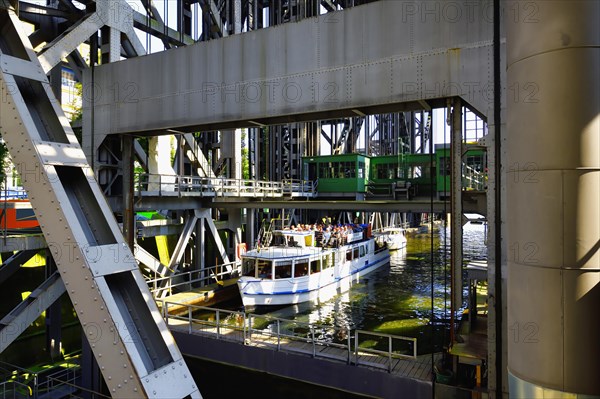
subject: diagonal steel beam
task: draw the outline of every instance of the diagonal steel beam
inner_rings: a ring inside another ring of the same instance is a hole
[[[29,295],[25,300],[18,305],[7,315],[0,321],[0,354],[15,340],[51,305],[65,292],[65,286],[57,271],[53,274]]]
[[[21,266],[34,256],[37,252],[37,250],[26,250],[18,252],[9,258],[4,262],[0,268],[0,285],[13,275],[15,272],[19,270]]]
[[[52,68],[60,63],[62,59],[66,58],[70,54],[84,41],[98,31],[102,26],[100,19],[96,13],[84,18],[75,24],[68,30],[48,45],[46,50],[42,51],[38,57],[40,63],[45,73],[48,73]]]
[[[0,90],[3,94],[3,105],[0,109],[0,130],[16,165],[42,230],[47,239],[58,270],[102,372],[111,395],[116,398],[147,397],[201,397],[189,370],[154,302],[137,264],[105,199],[71,127],[53,94],[44,71],[13,8],[4,1],[0,0],[0,19],[4,24],[0,41],[0,56],[2,60],[0,71]],[[50,241],[61,244],[50,246]]]

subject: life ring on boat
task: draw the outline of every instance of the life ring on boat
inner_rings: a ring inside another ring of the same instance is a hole
[[[236,249],[236,258],[237,260],[241,260],[241,255],[244,255],[247,251],[247,247],[246,243],[238,243]]]

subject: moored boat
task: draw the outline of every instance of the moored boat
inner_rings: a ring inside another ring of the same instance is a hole
[[[359,278],[389,264],[390,257],[389,251],[385,245],[378,244],[370,233],[370,228],[363,226],[354,228],[337,237],[327,229],[323,232],[312,230],[297,231],[291,230],[277,230],[273,232],[273,245],[249,251],[242,256],[242,277],[237,281],[244,306],[279,305],[293,304],[310,301],[323,301],[349,289]]]
[[[374,233],[376,241],[382,244],[385,243],[390,251],[406,249],[407,241],[405,234],[405,229],[398,227],[388,227]]]

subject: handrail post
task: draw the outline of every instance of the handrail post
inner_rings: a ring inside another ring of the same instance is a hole
[[[355,364],[358,365],[359,363],[359,357],[358,353],[359,341],[358,342],[359,335],[358,330],[355,330],[355,339],[354,343],[355,355]]]
[[[188,333],[191,334],[192,332],[192,307],[188,305]]]
[[[217,339],[220,339],[220,312],[218,308],[216,311],[216,325],[217,335]]]
[[[389,344],[388,349],[388,355],[389,361],[388,372],[391,373],[392,369],[392,335],[388,336],[388,340]]]
[[[347,355],[347,364],[351,364],[351,339],[350,335],[351,333],[350,329],[346,327],[347,343],[347,350],[348,348]]]
[[[280,351],[280,344],[281,346],[280,337],[280,320],[278,319],[276,319],[277,331],[277,351]]]
[[[252,341],[252,314],[248,314],[248,331],[247,335],[248,341],[250,344]]]
[[[413,356],[416,361],[417,357],[417,340],[415,337],[413,340],[414,345],[413,346]]]
[[[312,337],[313,353],[313,358],[316,357],[316,344],[315,339],[314,326],[312,325],[310,325],[311,337]]]
[[[246,329],[247,325],[246,315],[244,312],[243,317],[243,342],[245,346],[246,344],[247,337],[247,333]]]

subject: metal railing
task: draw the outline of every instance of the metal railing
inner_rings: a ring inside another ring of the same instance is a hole
[[[150,194],[167,195],[171,194],[180,196],[189,195],[212,197],[266,197],[270,198],[288,196],[314,197],[316,193],[316,184],[311,181],[297,180],[288,180],[277,182],[258,180],[235,179],[220,177],[207,177],[176,175],[168,175],[139,173],[134,176],[134,190],[137,195]]]
[[[323,324],[301,322],[271,316],[184,304],[163,300],[161,309],[166,323],[172,327],[184,328],[189,334],[196,333],[212,335],[217,339],[232,341],[245,345],[269,347],[274,350],[301,353],[317,358],[324,358],[341,361],[351,365],[372,367],[383,369],[391,373],[398,360],[417,361],[417,338],[391,335]],[[169,309],[180,309],[187,307],[187,311],[171,314]]]
[[[0,363],[0,378],[5,381],[0,383],[0,399],[17,398],[60,397],[66,397],[77,398],[84,391],[90,392],[95,397],[107,397],[96,392],[90,391],[77,385],[80,383],[81,367],[76,363],[70,363],[67,361],[56,367],[57,371],[49,373],[48,369],[40,371],[32,371],[28,369],[6,363]]]
[[[168,294],[172,293],[174,289],[179,288],[183,291],[189,290],[194,286],[205,286],[211,283],[228,279],[239,277],[241,274],[241,262],[235,261],[227,263],[211,266],[204,269],[184,272],[164,277],[157,277],[145,280],[149,288],[153,295],[166,290]],[[176,282],[172,281],[176,278]]]
[[[463,164],[462,173],[462,187],[468,190],[472,190],[483,191],[485,188],[485,183],[487,175],[484,173],[475,169],[470,166]]]

